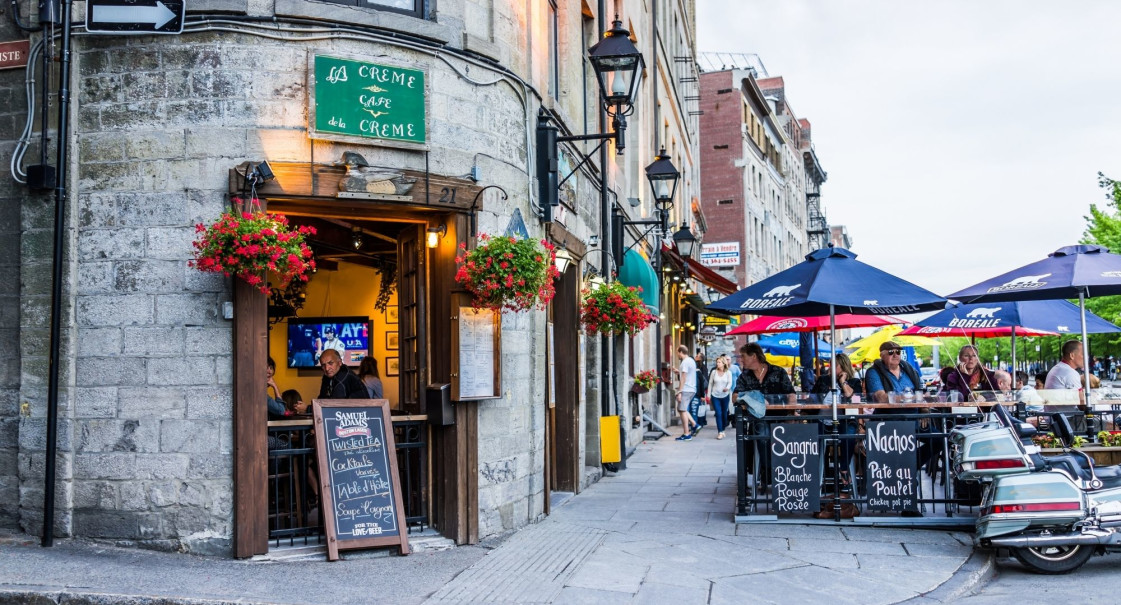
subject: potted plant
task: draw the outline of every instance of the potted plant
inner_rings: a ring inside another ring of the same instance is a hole
[[[291,227],[283,214],[266,213],[254,199],[250,209],[245,208],[240,200],[235,197],[233,207],[208,226],[200,223],[196,225],[197,238],[193,243],[196,255],[190,264],[201,271],[218,273],[239,278],[268,295],[270,289],[266,276],[269,271],[277,276],[279,287],[284,288],[294,280],[307,281],[309,272],[315,268],[312,252],[306,242],[306,237],[315,234],[315,228],[308,226]]]
[[[555,247],[545,240],[517,239],[510,236],[493,236],[479,234],[479,244],[469,251],[464,243],[460,245],[461,253],[455,258],[459,266],[454,279],[473,295],[472,306],[477,309],[483,308],[520,312],[534,307],[545,308],[555,295],[554,281],[559,275],[555,262]]]
[[[601,284],[594,288],[584,290],[580,311],[581,321],[587,334],[619,335],[624,333],[633,335],[656,321],[657,317],[648,311],[639,294],[642,290],[627,286],[617,281]]]
[[[634,376],[634,383],[631,388],[631,391],[637,394],[647,393],[657,385],[661,380],[657,373],[653,370],[648,370],[640,372]]]

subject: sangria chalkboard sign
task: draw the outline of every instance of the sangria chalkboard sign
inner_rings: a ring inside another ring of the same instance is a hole
[[[918,444],[914,421],[867,422],[865,443],[867,454],[867,491],[869,508],[874,511],[917,511],[917,458]]]
[[[816,512],[820,506],[820,490],[821,480],[820,471],[821,455],[817,424],[777,424],[772,427],[771,442],[772,495],[776,513],[805,513]]]
[[[339,550],[398,545],[402,555],[409,553],[389,405],[388,400],[338,400],[318,399],[313,401],[320,480],[320,496],[328,542],[328,560],[337,560]]]

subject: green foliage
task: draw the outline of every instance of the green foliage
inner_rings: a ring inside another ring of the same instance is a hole
[[[1093,203],[1090,208],[1090,216],[1084,217],[1087,223],[1086,230],[1083,235],[1082,243],[1104,246],[1115,252],[1121,253],[1121,182],[1112,179],[1099,172],[1098,177],[1099,186],[1105,191],[1106,203],[1101,207]],[[1108,321],[1115,323],[1121,322],[1121,296],[1107,296],[1087,299],[1087,308]],[[1121,355],[1121,336],[1114,334],[1090,335],[1090,349],[1093,356],[1114,355]]]

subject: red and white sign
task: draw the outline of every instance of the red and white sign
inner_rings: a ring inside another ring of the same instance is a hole
[[[709,266],[738,266],[740,263],[740,246],[739,242],[726,242],[722,243],[706,243],[702,244],[700,259],[702,264]]]
[[[29,40],[16,40],[18,41],[0,42],[0,70],[11,69],[16,69],[26,67],[28,61],[29,49]]]

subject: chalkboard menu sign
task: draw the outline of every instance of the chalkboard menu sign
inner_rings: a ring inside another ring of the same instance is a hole
[[[875,511],[917,511],[917,453],[918,445],[914,421],[867,422],[866,431],[867,471],[867,491],[869,508]]]
[[[338,550],[398,545],[403,556],[409,552],[388,400],[340,400],[318,399],[313,401],[320,483],[320,495],[328,540],[328,560],[338,560]]]
[[[820,465],[821,457],[817,424],[777,424],[772,427],[770,446],[771,450],[772,494],[776,513],[803,513],[816,512],[820,507]]]

